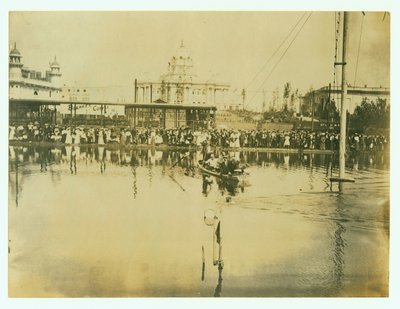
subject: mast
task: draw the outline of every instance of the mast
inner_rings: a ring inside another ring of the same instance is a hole
[[[343,32],[342,67],[342,83],[341,103],[340,126],[340,131],[339,154],[339,178],[344,179],[345,177],[345,163],[346,141],[346,126],[347,120],[346,122],[347,112],[347,90],[346,67],[347,55],[348,33],[348,12],[344,12],[343,25]]]
[[[339,152],[339,177],[331,177],[330,180],[332,182],[339,182],[339,192],[343,189],[341,182],[354,182],[355,180],[351,178],[346,178],[345,169],[346,138],[347,112],[347,85],[346,70],[348,35],[348,22],[349,12],[343,12],[343,34],[342,57],[342,62],[335,62],[335,65],[341,65],[342,67],[341,97],[340,122],[340,129]]]

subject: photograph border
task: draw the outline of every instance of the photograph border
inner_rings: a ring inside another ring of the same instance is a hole
[[[31,306],[45,308],[69,308],[73,307],[86,308],[90,306],[97,309],[113,307],[124,308],[135,306],[142,308],[154,308],[158,306],[165,308],[195,308],[214,307],[241,308],[246,305],[255,308],[264,308],[268,306],[275,308],[286,308],[290,307],[311,308],[355,308],[359,307],[366,308],[395,308],[396,304],[400,303],[399,266],[400,257],[399,252],[399,223],[400,214],[398,208],[399,195],[397,186],[398,182],[399,163],[396,159],[399,154],[399,141],[398,137],[399,127],[398,119],[399,113],[399,90],[397,86],[399,82],[399,57],[400,7],[396,0],[382,0],[378,2],[373,0],[353,1],[338,0],[325,2],[308,0],[306,1],[284,0],[261,3],[255,0],[251,0],[235,2],[226,0],[217,2],[209,0],[201,1],[167,1],[144,1],[132,4],[122,0],[107,1],[103,0],[92,1],[52,1],[4,0],[0,5],[1,39],[4,44],[1,49],[0,66],[3,77],[0,90],[4,111],[0,115],[1,128],[0,132],[1,152],[0,152],[1,191],[0,226],[1,230],[0,255],[0,308],[26,308]],[[390,254],[389,297],[385,298],[225,298],[217,300],[207,298],[203,299],[191,298],[140,298],[46,299],[8,299],[8,258],[7,254],[8,214],[7,164],[8,158],[8,86],[8,23],[10,11],[40,11],[66,10],[70,11],[85,10],[90,11],[141,10],[158,11],[181,10],[250,11],[257,10],[280,11],[291,11],[308,10],[319,11],[342,10],[389,11],[391,15],[391,103],[391,131],[390,154],[393,159],[390,163]]]

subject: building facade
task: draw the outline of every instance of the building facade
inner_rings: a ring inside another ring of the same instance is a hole
[[[159,81],[151,82],[139,82],[135,80],[134,90],[130,87],[87,87],[80,85],[62,85],[60,65],[55,58],[50,64],[50,69],[43,75],[39,72],[23,67],[21,54],[14,46],[9,55],[9,115],[10,123],[23,123],[35,121],[42,123],[60,123],[76,125],[82,124],[93,125],[129,125],[133,127],[162,127],[166,128],[187,127],[195,129],[213,127],[215,123],[216,106],[227,101],[227,94],[229,90],[229,85],[218,83],[197,81],[197,76],[193,73],[193,61],[187,54],[185,47],[181,44],[177,54],[169,64],[167,73],[161,76]]]
[[[341,87],[332,87],[326,86],[317,90],[308,92],[306,95],[301,98],[301,112],[303,115],[310,114],[314,111],[321,110],[325,110],[326,106],[329,101],[334,101],[338,110],[340,111],[341,103]],[[380,99],[386,100],[387,105],[390,105],[390,89],[381,87],[367,87],[366,85],[363,87],[348,87],[347,94],[347,108],[349,113],[354,113],[355,108],[361,104],[364,99],[371,101],[375,101],[379,98]]]
[[[41,72],[30,69],[24,66],[22,60],[22,56],[14,43],[14,47],[9,54],[9,95],[10,99],[37,99],[44,100],[42,99],[54,100],[59,99],[61,95],[61,75],[60,66],[56,59],[49,64],[49,70],[46,70],[44,74]]]
[[[108,118],[123,117],[125,116],[125,109],[124,105],[127,101],[125,95],[127,90],[122,87],[109,87],[73,86],[63,85],[60,99],[64,102],[71,102],[69,103],[61,103],[59,109],[63,119],[69,119],[71,116],[80,118],[97,119],[103,116]]]
[[[173,56],[168,64],[168,71],[160,76],[159,81],[145,81],[135,80],[135,103],[155,103],[178,104],[189,106],[214,106],[222,110],[225,106],[229,106],[229,85],[212,81],[204,81],[198,80],[197,76],[194,71],[193,61],[182,42],[175,56]]]
[[[22,56],[15,44],[9,55],[9,114],[10,122],[28,120],[34,120],[41,118],[52,121],[56,114],[56,108],[53,103],[61,98],[61,73],[60,66],[56,59],[49,63],[49,69],[44,73],[30,69],[23,64],[22,60]],[[17,101],[20,103],[15,103]]]
[[[133,126],[158,126],[169,128],[187,126],[195,129],[213,126],[215,125],[215,113],[217,108],[223,108],[229,105],[229,85],[212,81],[203,81],[199,80],[194,70],[193,60],[188,54],[186,47],[182,43],[177,51],[176,55],[172,57],[168,65],[168,69],[166,73],[161,75],[158,81],[142,81],[135,78],[134,89],[134,104],[126,106],[126,114]]]

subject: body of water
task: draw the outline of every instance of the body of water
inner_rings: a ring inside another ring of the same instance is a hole
[[[324,154],[250,152],[227,152],[248,166],[249,173],[237,183],[224,182],[212,176],[206,185],[195,163],[202,157],[199,152],[146,149],[110,149],[102,147],[37,147],[9,146],[9,296],[14,297],[121,297],[144,296],[192,296],[196,297],[233,296],[382,296],[388,295],[389,229],[389,158],[383,153],[368,153],[349,156],[347,164],[349,177],[355,178],[355,183],[345,183],[341,188],[329,182],[329,176],[338,174],[336,156]],[[210,215],[215,216],[214,227],[205,224]],[[213,264],[216,257],[223,267]]]

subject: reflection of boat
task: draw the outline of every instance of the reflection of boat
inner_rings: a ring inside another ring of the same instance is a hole
[[[244,170],[243,168],[237,169],[232,173],[223,173],[222,174],[220,170],[212,170],[208,168],[203,165],[203,160],[199,160],[198,162],[198,166],[201,171],[206,174],[221,178],[222,179],[228,181],[239,181],[239,177],[243,175],[244,175]]]

